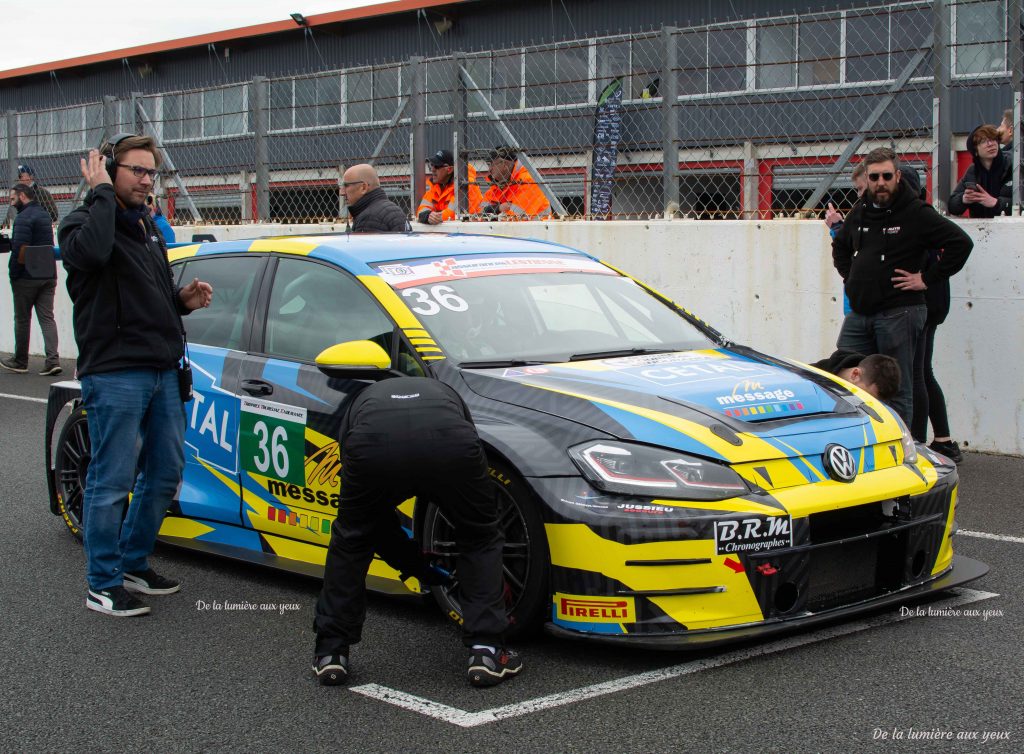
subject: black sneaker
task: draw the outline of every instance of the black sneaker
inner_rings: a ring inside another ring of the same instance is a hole
[[[961,451],[958,445],[955,441],[933,441],[928,447],[932,450],[941,454],[947,457],[958,465],[963,459]]]
[[[151,595],[165,595],[177,592],[180,588],[180,582],[159,575],[151,568],[141,572],[124,572],[124,587],[129,590]]]
[[[117,586],[102,590],[88,589],[86,604],[88,609],[105,614],[118,617],[126,617],[142,615],[150,613],[151,608],[132,595],[122,586]]]
[[[312,669],[318,680],[320,685],[333,686],[345,683],[348,675],[347,665],[349,660],[343,655],[336,654],[315,657]]]
[[[27,366],[19,365],[12,359],[0,359],[0,367],[12,372],[19,373],[27,373]]]
[[[53,376],[60,375],[63,371],[62,367],[58,365],[54,365],[56,366],[46,367],[38,373],[41,376]]]
[[[514,651],[504,648],[499,648],[495,653],[487,649],[478,648],[472,650],[468,663],[467,675],[470,685],[478,687],[488,687],[512,678],[522,670],[523,664],[521,657]]]

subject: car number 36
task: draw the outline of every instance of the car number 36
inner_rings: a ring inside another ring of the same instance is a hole
[[[469,310],[469,305],[466,300],[458,296],[450,286],[444,285],[435,285],[426,290],[419,288],[409,288],[402,291],[402,297],[414,299],[415,304],[410,307],[413,312],[426,316],[436,315],[442,307],[454,312],[463,312]]]

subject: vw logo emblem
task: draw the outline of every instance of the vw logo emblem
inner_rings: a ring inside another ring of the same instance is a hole
[[[852,482],[856,476],[857,470],[855,459],[848,449],[838,444],[831,444],[826,447],[823,457],[823,464],[826,471],[833,480],[846,483]]]

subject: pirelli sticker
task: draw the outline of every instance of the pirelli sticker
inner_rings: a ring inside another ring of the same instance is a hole
[[[631,597],[595,597],[565,594],[556,592],[554,596],[555,615],[558,620],[573,622],[622,624],[636,622],[635,598]]]

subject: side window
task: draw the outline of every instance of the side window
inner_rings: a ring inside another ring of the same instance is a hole
[[[194,258],[176,268],[177,285],[181,285],[197,278],[212,285],[214,292],[209,308],[198,309],[183,318],[188,340],[193,343],[244,351],[243,335],[245,322],[250,316],[251,305],[256,291],[260,268],[266,259],[262,257],[237,255],[232,257]]]
[[[372,340],[390,353],[394,326],[365,289],[353,278],[325,265],[303,259],[281,258],[272,286],[266,324],[265,353],[278,357],[312,362],[322,350],[337,343],[355,340]]]

